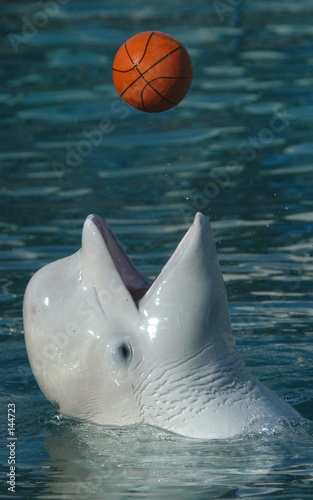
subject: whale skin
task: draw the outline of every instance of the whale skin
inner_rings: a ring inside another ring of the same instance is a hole
[[[224,282],[217,256],[211,226],[203,215],[198,212],[193,223],[153,283],[148,283],[138,271],[105,221],[97,215],[88,216],[83,227],[81,248],[75,254],[48,264],[34,274],[26,289],[23,309],[26,346],[31,368],[41,390],[63,415],[103,425],[126,425],[149,424],[192,438],[217,439],[228,438],[255,429],[262,429],[264,422],[301,418],[297,411],[257,380],[245,365],[238,351],[232,332]]]

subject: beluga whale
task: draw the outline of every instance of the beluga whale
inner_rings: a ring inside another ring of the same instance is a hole
[[[296,410],[257,380],[245,365],[237,349],[232,331],[224,282],[217,255],[211,226],[203,214],[197,213],[191,226],[160,273],[152,283],[148,283],[135,267],[107,223],[97,215],[88,216],[83,227],[81,248],[75,254],[48,264],[35,273],[26,288],[23,311],[26,346],[31,367],[39,386],[49,401],[56,405],[62,415],[108,426],[140,425],[149,424],[191,438],[222,439],[263,428],[263,423],[302,418]]]

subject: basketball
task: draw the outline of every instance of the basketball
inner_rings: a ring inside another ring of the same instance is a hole
[[[123,100],[135,108],[145,112],[154,113],[165,111],[179,104],[186,95],[191,85],[193,72],[191,59],[184,45],[168,35],[157,31],[148,31],[136,35],[128,39],[120,48],[116,54],[112,67],[113,80],[116,90]]]

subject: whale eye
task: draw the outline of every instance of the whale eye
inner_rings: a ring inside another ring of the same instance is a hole
[[[130,364],[133,358],[133,349],[131,343],[126,339],[116,341],[111,344],[107,344],[106,355],[106,359],[109,365],[114,373],[124,373],[125,370],[128,370]]]
[[[118,350],[119,354],[124,361],[128,363],[129,363],[132,357],[132,349],[130,345],[128,343],[124,342],[123,343],[122,342],[118,348]]]

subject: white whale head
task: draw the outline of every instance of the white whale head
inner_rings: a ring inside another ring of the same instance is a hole
[[[59,408],[62,414],[106,425],[122,425],[142,423],[152,424],[189,437],[212,438],[224,438],[243,432],[258,420],[286,417],[300,417],[296,411],[257,381],[246,368],[237,350],[232,334],[224,283],[217,257],[211,227],[202,214],[198,213],[192,225],[155,281],[149,286],[133,265],[109,227],[100,217],[92,215],[87,218],[83,227],[82,248],[73,255],[45,266],[35,274],[28,284],[24,301],[24,322],[27,351],[35,378],[46,397]]]

